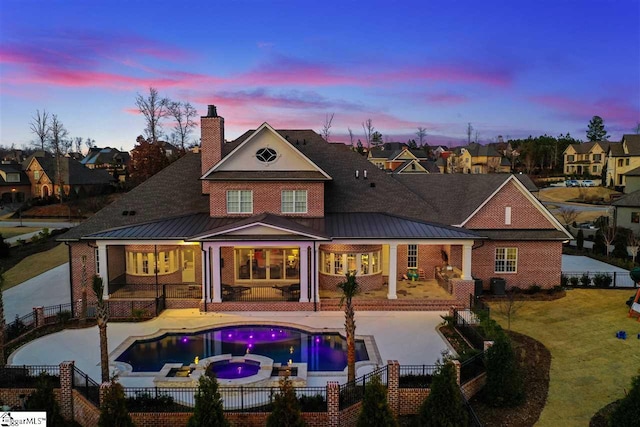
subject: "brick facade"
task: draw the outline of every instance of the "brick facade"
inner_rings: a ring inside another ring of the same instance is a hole
[[[291,217],[324,217],[324,182],[298,182],[282,181],[280,182],[209,182],[208,189],[210,196],[210,216],[215,217],[235,216],[246,217],[266,212]],[[226,204],[226,190],[253,190],[253,212],[249,214],[228,214]],[[281,194],[282,190],[307,190],[307,213],[301,214],[281,213]]]
[[[526,196],[517,188],[515,183],[509,182],[484,206],[465,224],[465,228],[472,229],[554,229],[555,227],[543,213],[538,210]],[[511,207],[511,225],[505,224],[505,207]]]
[[[201,173],[203,174],[221,160],[222,156],[222,146],[224,143],[224,118],[215,116],[217,117],[201,117]],[[208,182],[202,180],[202,190],[203,194],[208,194]]]
[[[525,289],[534,284],[547,289],[560,284],[562,243],[558,241],[485,241],[483,245],[473,250],[472,275],[484,281],[484,287],[488,290],[490,277],[499,277],[506,279],[507,289],[518,287]],[[495,273],[495,251],[496,247],[518,247],[517,264],[517,273]]]
[[[95,262],[95,246],[93,242],[73,242],[68,244],[70,249],[70,271],[72,286],[72,301],[78,301],[82,297],[82,256],[86,257],[85,266],[86,264],[86,278],[87,300],[90,302],[96,302],[96,297],[92,290],[92,277],[97,274]]]

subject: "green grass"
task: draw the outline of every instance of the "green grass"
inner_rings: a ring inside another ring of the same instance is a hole
[[[59,244],[51,250],[35,254],[25,258],[12,268],[4,273],[5,284],[3,289],[6,290],[38,275],[58,266],[68,261],[68,250],[65,244]]]
[[[0,235],[1,233],[4,239],[9,238],[24,234],[25,234],[41,230],[43,227],[30,227],[24,226],[26,227],[4,227],[0,228]]]
[[[592,416],[606,404],[623,397],[630,384],[632,376],[637,375],[640,367],[640,323],[634,318],[627,318],[628,308],[625,303],[634,290],[591,290],[578,289],[567,291],[567,297],[554,301],[536,301],[526,302],[512,319],[511,329],[530,336],[540,341],[550,350],[552,358],[548,399],[537,426],[587,426]],[[491,315],[506,328],[506,319],[495,308]],[[618,330],[626,330],[627,340],[616,339],[615,335]]]

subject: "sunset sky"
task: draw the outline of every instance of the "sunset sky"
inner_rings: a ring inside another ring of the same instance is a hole
[[[514,138],[569,132],[582,140],[591,116],[601,115],[613,141],[634,130],[640,120],[640,0],[432,1],[209,1],[205,2],[153,1],[1,0],[0,5],[0,144],[21,146],[33,140],[28,124],[38,108],[57,114],[72,136],[93,137],[98,145],[131,150],[145,123],[135,109],[135,96],[153,86],[164,96],[192,103],[204,115],[208,104],[215,104],[225,121],[228,140],[267,121],[276,128],[309,128],[320,131],[327,113],[335,113],[331,141],[346,141],[348,127],[363,141],[362,122],[369,118],[388,141],[414,139],[417,126],[427,127],[427,143],[463,144],[468,121],[478,131],[480,142],[489,142],[499,135]],[[163,131],[171,133],[172,123],[167,119]]]

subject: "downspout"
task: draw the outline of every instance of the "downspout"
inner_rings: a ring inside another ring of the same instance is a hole
[[[159,296],[158,293],[158,270],[157,265],[158,267],[157,260],[157,245],[154,245],[154,262],[155,266],[154,266],[156,294],[156,303]]]
[[[312,279],[313,284],[312,289],[313,287],[313,294],[314,312],[317,312],[317,295],[316,291],[317,289],[317,285],[318,285],[315,280],[316,278],[317,263],[316,256],[316,243],[314,240],[313,245],[313,268],[312,275],[313,281]]]

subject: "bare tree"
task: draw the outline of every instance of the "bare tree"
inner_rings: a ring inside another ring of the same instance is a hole
[[[182,102],[170,102],[168,105],[169,114],[172,116],[176,123],[174,129],[174,134],[183,151],[185,150],[185,146],[188,142],[189,135],[192,133],[193,129],[197,126],[194,120],[198,115],[197,110],[188,102],[180,103]]]
[[[58,187],[59,200],[62,204],[64,194],[63,187],[64,182],[62,178],[61,163],[61,158],[71,145],[71,141],[67,139],[68,135],[68,131],[63,124],[58,118],[56,114],[53,114],[51,121],[51,136],[49,141],[49,145],[51,150],[55,156],[56,162],[56,180]]]
[[[30,123],[30,128],[32,133],[36,135],[37,139],[35,143],[41,150],[45,150],[45,146],[47,143],[51,133],[51,129],[50,124],[49,115],[44,109],[41,113],[38,109],[35,116]]]
[[[471,142],[471,137],[473,133],[473,127],[471,123],[469,121],[466,132],[467,134],[467,143],[470,144]]]
[[[575,208],[568,206],[563,206],[558,209],[558,214],[567,228],[568,228],[569,224],[573,223],[578,218],[579,212]]]
[[[426,128],[422,127],[418,127],[417,130],[416,135],[418,138],[419,142],[419,146],[422,147],[426,138],[427,134],[426,132]]]
[[[603,229],[603,232],[604,240],[606,247],[606,254],[608,258],[610,254],[610,247],[613,243],[616,237],[617,233],[617,228],[613,226],[608,226]]]
[[[635,262],[638,252],[640,248],[640,237],[632,232],[630,232],[628,236],[628,240],[627,243],[628,249],[632,256],[633,263],[635,264]]]
[[[479,140],[479,132],[477,129],[475,132],[475,137],[474,142],[477,144]]]
[[[139,111],[144,117],[146,122],[145,132],[147,137],[151,143],[155,143],[161,135],[162,129],[161,121],[169,114],[169,109],[168,109],[170,102],[167,98],[161,98],[156,88],[150,87],[148,96],[145,99],[141,94],[137,94],[135,103]]]
[[[354,135],[352,130],[349,126],[348,131],[350,140],[350,144],[353,150],[354,144]]]
[[[327,113],[325,117],[325,120],[322,129],[321,133],[323,138],[328,142],[329,142],[330,132],[331,126],[332,128],[332,123],[334,116],[335,113],[330,113],[332,114]]]
[[[506,293],[506,298],[501,300],[498,306],[498,312],[506,317],[507,321],[507,329],[510,330],[511,322],[512,318],[516,316],[518,312],[524,305],[526,301],[522,300],[516,299],[516,293],[512,291]]]
[[[88,150],[91,150],[91,148],[95,147],[96,143],[95,140],[94,140],[89,137],[87,138],[86,138],[84,142]]]
[[[83,144],[83,138],[81,137],[75,137],[73,140],[74,145],[75,149],[75,152],[80,153],[81,153]]]
[[[372,119],[368,118],[365,122],[362,123],[363,131],[364,129],[365,138],[367,145],[367,149],[370,149],[371,143],[372,134],[375,132],[375,128],[372,124]]]

